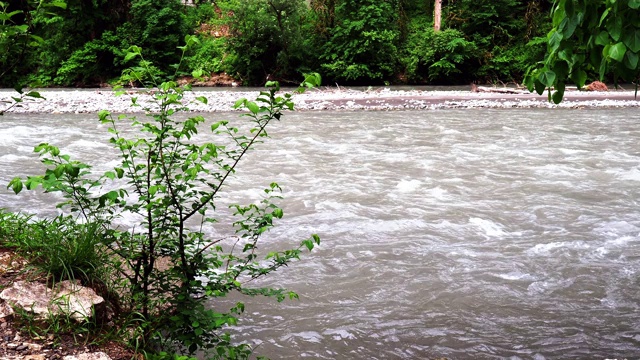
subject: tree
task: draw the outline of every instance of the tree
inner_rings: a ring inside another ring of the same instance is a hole
[[[286,81],[286,78],[295,77],[297,73],[304,72],[304,64],[310,56],[309,52],[304,45],[304,34],[305,17],[308,10],[304,0],[264,0],[240,1],[234,0],[224,4],[220,4],[224,12],[232,14],[228,17],[230,33],[226,43],[226,51],[225,64],[227,72],[240,79],[245,84],[263,84],[267,81],[272,80]]]
[[[9,85],[16,89],[18,96],[12,97],[12,101],[3,104],[0,108],[0,115],[19,104],[26,98],[42,98],[38,92],[32,91],[26,92],[22,90],[24,84],[19,83],[14,75],[18,70],[21,63],[30,49],[40,46],[43,42],[42,38],[33,34],[33,24],[36,19],[45,18],[51,15],[53,9],[66,8],[66,3],[62,0],[36,2],[26,1],[18,8],[12,8],[10,3],[0,2],[0,85]]]
[[[436,32],[440,31],[441,27],[442,9],[442,0],[435,0],[434,11],[434,31]]]
[[[34,33],[34,28],[36,23],[50,18],[56,9],[65,9],[67,5],[64,1],[60,0],[44,1],[33,1],[29,0],[15,4],[0,1],[0,85],[16,87],[22,87],[23,84],[17,84],[17,74],[22,70],[22,64],[29,53],[31,49],[41,46],[44,42],[42,38]]]
[[[530,91],[534,90],[541,95],[547,89],[550,100],[559,103],[563,98],[567,80],[573,81],[581,89],[590,75],[598,74],[601,81],[609,74],[616,83],[620,80],[628,82],[636,82],[636,92],[640,68],[639,64],[640,42],[640,0],[602,0],[594,1],[572,0],[554,0],[552,19],[553,27],[547,38],[547,51],[544,61],[533,66],[524,80]]]

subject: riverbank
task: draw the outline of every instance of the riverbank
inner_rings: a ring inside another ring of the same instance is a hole
[[[485,92],[455,91],[395,90],[388,88],[362,91],[342,88],[323,88],[310,90],[303,94],[295,94],[294,99],[297,110],[309,111],[330,110],[354,111],[365,110],[430,110],[460,108],[556,108],[623,107],[640,107],[640,101],[636,100],[634,91],[617,90],[602,92],[567,91],[563,102],[559,106],[549,102],[546,94],[542,96],[524,91],[512,94]],[[151,105],[146,98],[144,89],[130,89],[124,96],[115,96],[113,91],[106,89],[84,89],[80,90],[58,89],[47,89],[39,91],[45,99],[28,99],[7,111],[17,113],[94,113],[105,109],[119,113],[141,112],[144,107]],[[219,112],[232,111],[234,102],[240,98],[254,99],[258,95],[258,91],[227,90],[209,90],[197,89],[185,95],[186,100],[194,101],[189,107],[194,112]],[[7,107],[16,95],[12,90],[0,91],[0,110]],[[208,98],[207,105],[194,100],[201,95]],[[131,107],[131,97],[136,97],[140,107]]]

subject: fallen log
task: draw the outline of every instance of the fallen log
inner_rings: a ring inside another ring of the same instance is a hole
[[[504,94],[527,94],[530,93],[526,90],[507,88],[499,88],[479,86],[472,84],[471,91],[474,92],[495,93]]]

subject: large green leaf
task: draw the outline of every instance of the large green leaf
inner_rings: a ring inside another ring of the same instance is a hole
[[[603,30],[596,36],[595,41],[596,45],[607,46],[610,42],[609,32]]]
[[[637,69],[639,57],[637,53],[631,51],[627,51],[625,56],[624,59],[624,64],[628,69],[633,70]]]
[[[640,29],[636,29],[635,31],[630,31],[623,36],[623,41],[624,43],[631,51],[636,52],[640,51]]]
[[[566,18],[562,21],[561,26],[563,38],[568,38],[572,36],[575,30],[579,23],[579,17],[576,15],[574,15],[569,18]]]
[[[562,100],[564,95],[565,90],[565,86],[564,82],[559,82],[556,86],[555,91],[552,96],[552,99],[555,104],[559,104]]]
[[[611,59],[621,62],[623,59],[626,52],[627,48],[623,42],[619,42],[614,45],[610,46],[609,50],[608,55]]]
[[[552,87],[555,81],[556,77],[556,76],[555,72],[549,70],[544,72],[543,72],[539,75],[538,80],[547,87]]]
[[[541,82],[537,79],[535,79],[534,84],[535,90],[538,95],[542,95],[544,92],[546,88],[546,86]]]
[[[554,11],[553,16],[553,23],[556,27],[557,26],[566,18],[566,13],[564,8],[560,5],[558,5]]]
[[[603,21],[605,20],[608,15],[610,10],[608,9],[606,9],[603,13],[600,19],[598,27],[602,26]]]
[[[554,31],[551,35],[549,39],[549,51],[550,53],[554,53],[557,51],[561,44],[561,42],[563,38],[562,34],[558,31]]]
[[[633,9],[637,9],[640,8],[640,0],[629,0],[628,6]]]
[[[587,77],[587,73],[583,70],[579,69],[579,70],[573,72],[571,76],[572,82],[573,80],[576,84],[578,88],[582,88],[584,85],[586,81]]]
[[[610,35],[614,40],[615,41],[619,41],[622,33],[623,27],[622,18],[620,17],[615,17],[614,19],[608,22],[606,28]]]

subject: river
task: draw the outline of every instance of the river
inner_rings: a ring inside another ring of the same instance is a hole
[[[635,108],[619,109],[484,109],[377,112],[307,112],[288,114],[270,129],[271,138],[248,155],[222,201],[254,201],[263,187],[276,180],[284,189],[284,219],[266,236],[264,247],[283,248],[315,233],[321,235],[322,246],[259,285],[276,284],[298,292],[301,300],[278,302],[263,298],[247,299],[247,311],[233,331],[238,339],[257,345],[256,353],[276,359],[419,359],[439,357],[487,359],[624,358],[640,357],[640,116]],[[46,140],[89,162],[103,166],[116,164],[107,155],[106,130],[92,115],[6,115],[0,118],[0,184],[7,184],[13,176],[38,173],[39,166],[31,148]],[[0,206],[50,216],[54,196],[30,193],[13,196],[3,185],[0,191]],[[238,116],[214,114],[207,117]]]

